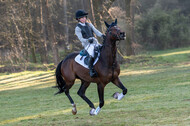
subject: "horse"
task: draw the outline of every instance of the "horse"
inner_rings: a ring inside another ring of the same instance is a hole
[[[74,59],[79,53],[77,52],[72,53],[68,55],[65,59],[60,62],[57,67],[55,72],[57,85],[55,86],[60,90],[54,95],[59,94],[65,92],[65,93],[69,100],[72,106],[72,112],[74,116],[77,112],[76,105],[73,100],[69,93],[70,88],[74,85],[75,79],[79,79],[81,81],[81,85],[77,93],[89,106],[91,108],[90,113],[90,115],[98,115],[101,109],[104,105],[104,89],[107,84],[111,82],[115,85],[122,90],[122,93],[115,92],[113,95],[114,98],[120,100],[127,94],[127,89],[122,83],[119,78],[120,71],[120,67],[119,64],[116,59],[117,46],[116,45],[118,41],[126,39],[125,38],[125,32],[122,32],[118,26],[117,25],[117,19],[114,20],[116,21],[109,24],[105,21],[104,22],[107,28],[100,53],[99,59],[97,63],[95,64],[94,68],[98,74],[98,77],[92,78],[90,77],[89,73],[89,69],[85,68],[77,63]],[[85,92],[88,87],[89,87],[90,83],[96,83],[97,85],[99,100],[99,105],[96,109],[94,105],[87,97],[86,98]]]

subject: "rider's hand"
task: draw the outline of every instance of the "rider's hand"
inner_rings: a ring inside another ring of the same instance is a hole
[[[89,38],[88,41],[90,44],[93,43],[93,38]]]
[[[103,38],[103,40],[107,37],[103,34],[101,37]]]

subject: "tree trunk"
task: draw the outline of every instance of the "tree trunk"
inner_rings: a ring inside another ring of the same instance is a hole
[[[91,0],[90,0],[91,10],[93,23],[96,27],[97,25],[96,24],[94,11],[93,1]]]
[[[136,0],[132,0],[131,3],[130,7],[131,5],[130,11],[131,15],[130,13],[131,17],[131,40],[134,44],[135,40],[134,33],[134,20],[135,8],[135,4]]]
[[[132,48],[131,33],[131,11],[130,7],[131,3],[130,5],[131,1],[132,0],[125,0],[126,4],[125,2],[126,6],[126,22],[127,26],[126,39],[126,55],[129,56],[134,54],[134,52]]]
[[[37,63],[36,56],[36,52],[35,54],[36,51],[34,42],[33,38],[29,32],[28,42],[29,40],[31,44],[30,46],[31,46],[30,50],[31,50],[32,59],[33,63]]]
[[[93,9],[95,20],[96,23],[94,24],[97,29],[101,31],[102,31],[101,28],[102,30],[101,23],[101,17],[100,12],[102,11],[102,7],[101,6],[103,5],[103,1],[101,0],[92,0],[93,2]]]
[[[65,32],[64,36],[66,44],[67,43],[69,43],[69,31],[68,20],[67,16],[68,18],[67,13],[67,0],[63,0],[64,13],[63,11],[64,15],[64,19],[65,23],[64,21],[65,26],[64,24],[65,28],[64,30],[65,30],[64,34]]]
[[[48,0],[46,0],[46,9],[47,13],[46,11],[47,16],[48,28],[48,34],[50,42],[52,47],[53,55],[53,61],[55,65],[57,65],[59,61],[58,51],[57,44],[55,37],[55,34],[52,20],[50,14],[50,10],[48,2]]]
[[[93,7],[92,10],[93,14],[92,12],[95,22],[94,20],[95,24],[94,24],[96,28],[102,32],[103,32],[103,30],[102,25],[103,21],[107,21],[108,22],[112,21],[112,18],[111,18],[109,13],[108,12],[109,9],[115,0],[108,0],[110,1],[104,0],[91,0],[91,6]]]
[[[44,0],[40,0],[40,17],[41,31],[41,37],[40,35],[41,41],[41,43],[42,47],[41,45],[42,50],[40,50],[41,60],[42,63],[48,63],[48,56],[47,41],[47,37],[45,23],[44,17],[45,15],[44,14],[43,3],[45,3]]]
[[[24,39],[25,53],[25,58],[28,63],[29,60],[29,47],[28,49],[29,45],[27,38],[26,27],[25,29],[26,25],[23,30],[24,34],[23,32],[23,35],[25,39]]]
[[[19,51],[17,51],[17,57],[19,60],[23,60],[23,61],[20,62],[24,62],[25,59],[24,59],[23,54],[24,53],[23,50],[22,46],[23,44],[23,38],[21,34],[21,30],[20,30],[18,25],[15,19],[17,18],[15,18],[16,14],[15,10],[16,12],[15,7],[14,9],[12,5],[11,8],[13,13],[11,15],[12,21],[14,25],[16,30],[16,34],[18,43],[18,46],[14,46],[19,49],[15,49]]]
[[[29,5],[28,6],[27,10],[28,8],[28,17],[30,21],[29,24],[29,37],[28,41],[31,43],[30,48],[31,46],[30,51],[31,49],[32,59],[33,63],[37,63],[36,54],[36,49],[34,41],[34,36],[31,34],[35,33],[33,31],[33,27],[31,13],[29,7]],[[30,0],[29,3],[27,3],[30,4]]]

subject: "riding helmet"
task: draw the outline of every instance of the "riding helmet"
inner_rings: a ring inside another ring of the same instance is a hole
[[[88,15],[88,13],[81,9],[79,10],[77,10],[75,14],[76,18],[77,21],[78,19]]]

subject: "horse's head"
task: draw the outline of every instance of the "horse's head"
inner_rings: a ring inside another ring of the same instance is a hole
[[[114,23],[113,21],[111,24],[108,24],[106,21],[105,24],[107,28],[107,31],[106,36],[109,36],[111,40],[125,40],[126,36],[125,38],[125,32],[122,32],[118,26],[117,25],[117,20],[116,18]]]

